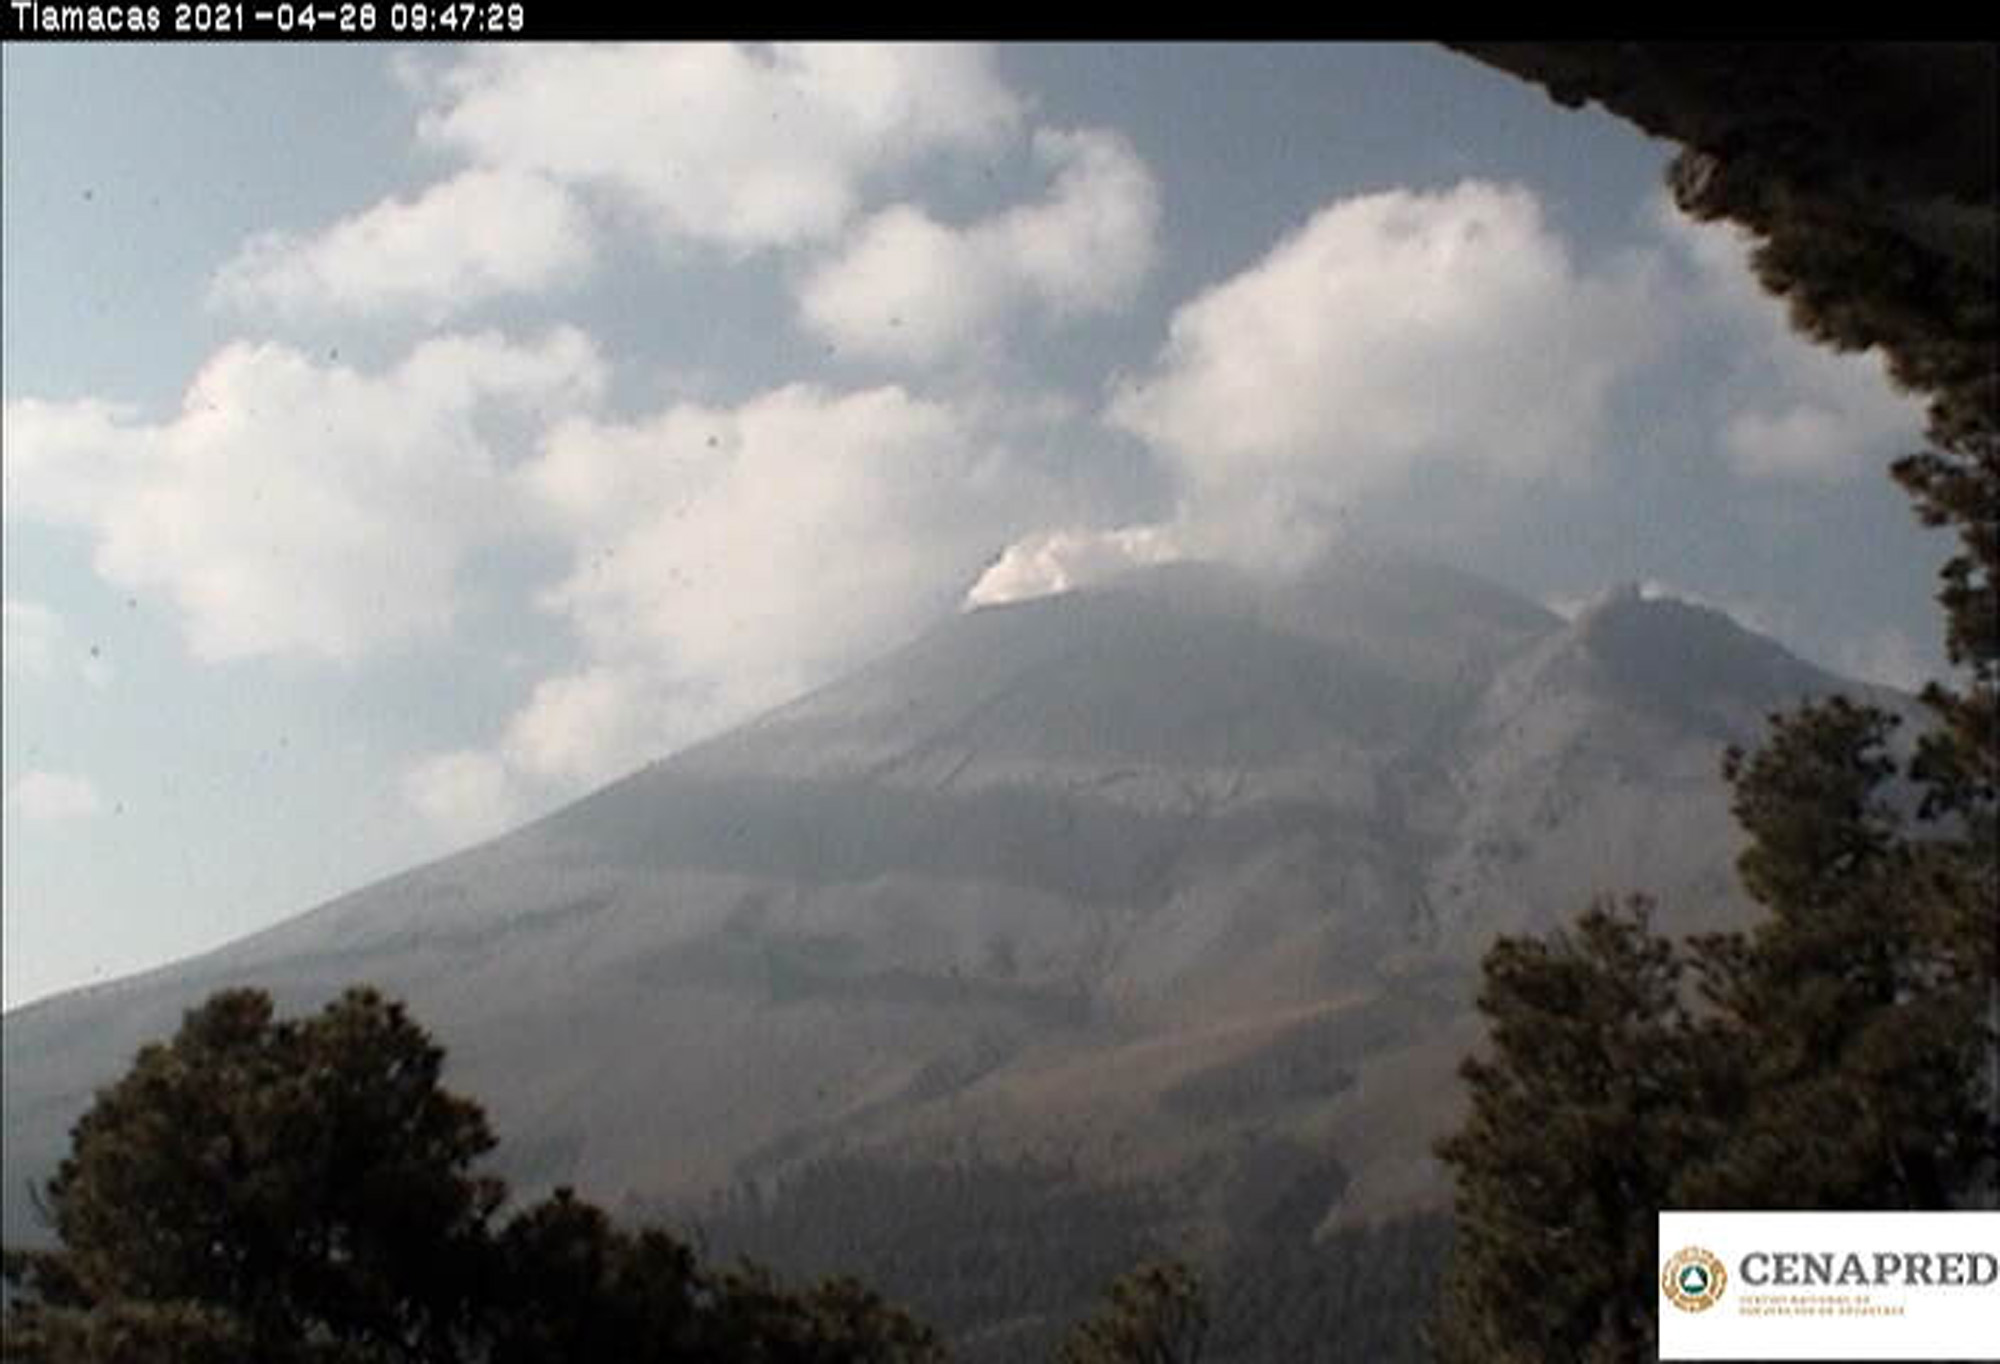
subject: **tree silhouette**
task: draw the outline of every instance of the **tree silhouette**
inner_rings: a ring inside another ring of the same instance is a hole
[[[264,993],[234,989],[190,1012],[172,1041],[143,1048],[128,1075],[102,1093],[74,1129],[73,1149],[47,1186],[46,1201],[62,1249],[9,1255],[7,1273],[23,1295],[8,1311],[9,1349],[30,1358],[43,1341],[57,1358],[70,1346],[97,1337],[212,1341],[216,1351],[246,1348],[251,1358],[452,1360],[463,1357],[477,1290],[477,1251],[502,1189],[470,1168],[494,1143],[480,1109],[438,1086],[443,1054],[397,1005],[368,990],[352,990],[309,1021],[278,1021]]]
[[[443,1052],[397,1003],[355,988],[306,1020],[279,1020],[264,992],[226,990],[190,1012],[171,1041],[148,1046],[75,1126],[72,1147],[44,1195],[59,1248],[7,1254],[6,1358],[30,1364],[123,1364],[172,1359],[197,1364],[556,1364],[595,1358],[663,1364],[929,1364],[942,1357],[933,1334],[849,1279],[791,1292],[753,1265],[716,1273],[675,1237],[657,1228],[628,1232],[566,1189],[501,1221],[505,1186],[474,1168],[495,1143],[479,1106],[442,1088]]]
[[[1194,1273],[1181,1263],[1153,1263],[1134,1269],[1111,1284],[1099,1314],[1078,1325],[1059,1347],[1056,1364],[1199,1364],[1207,1335],[1209,1319],[1205,1296]]]
[[[1461,1069],[1473,1096],[1466,1125],[1438,1149],[1458,1177],[1456,1237],[1435,1346],[1445,1361],[1624,1360],[1643,1356],[1652,1339],[1652,1297],[1628,1289],[1651,1281],[1655,1208],[1665,1205],[1683,1160],[1702,1145],[1690,1111],[1702,1063],[1682,1000],[1683,957],[1673,944],[1650,931],[1648,902],[1636,899],[1594,906],[1568,933],[1500,941],[1487,956],[1480,1005],[1491,1021],[1493,1060],[1470,1059]]]

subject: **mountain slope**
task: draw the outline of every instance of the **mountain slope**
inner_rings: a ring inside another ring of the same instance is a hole
[[[829,1150],[1054,1152],[1108,1178],[1235,1168],[1283,1148],[1325,1161],[1328,1212],[1358,1216],[1437,1198],[1428,1144],[1454,1110],[1453,1066],[1478,1033],[1468,1005],[1473,966],[1492,933],[1551,926],[1602,890],[1649,889],[1676,927],[1723,923],[1744,913],[1728,872],[1734,841],[1716,765],[1723,743],[1751,739],[1762,713],[1837,682],[1711,611],[1615,593],[1570,624],[1497,587],[1433,566],[1349,556],[1285,587],[1195,565],[1147,571],[1100,589],[965,614],[848,679],[621,781],[507,837],[353,894],[205,957],[16,1011],[4,1026],[6,1235],[28,1231],[27,1181],[45,1177],[90,1093],[211,989],[241,981],[301,1008],[356,980],[402,995],[451,1049],[451,1081],[489,1105],[507,1172],[527,1188],[566,1181],[603,1200],[683,1198]]]

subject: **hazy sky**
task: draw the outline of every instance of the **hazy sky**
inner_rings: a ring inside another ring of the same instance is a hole
[[[8,47],[4,62],[4,994],[8,1005],[201,950],[510,825],[883,652],[955,608],[1073,585],[1132,562],[1200,555],[1282,570],[1341,535],[1407,544],[1560,605],[1632,578],[1721,606],[1824,664],[1899,684],[1936,660],[1931,578],[1944,546],[1915,528],[1884,467],[1915,442],[1916,406],[1891,394],[1873,357],[1833,357],[1792,340],[1727,233],[1679,221],[1658,187],[1668,149],[1438,49],[1389,47],[296,48]]]

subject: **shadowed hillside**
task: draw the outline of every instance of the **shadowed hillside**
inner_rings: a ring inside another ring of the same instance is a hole
[[[1649,888],[1673,928],[1721,923],[1741,913],[1728,869],[1734,841],[1716,768],[1723,743],[1752,736],[1762,713],[1836,682],[1711,610],[1613,593],[1569,623],[1493,585],[1439,567],[1352,554],[1285,586],[1190,564],[1146,571],[1098,589],[965,613],[859,673],[484,846],[358,892],[206,957],[19,1010],[5,1021],[7,1235],[33,1234],[24,1189],[47,1172],[90,1092],[209,990],[254,982],[299,1008],[363,980],[409,1000],[449,1047],[454,1081],[489,1104],[507,1173],[527,1191],[566,1181],[601,1201],[690,1199],[840,1152],[919,1161],[974,1141],[997,1160],[1060,1154],[1091,1180],[1230,1179],[1273,1142],[1323,1153],[1346,1173],[1318,1195],[1315,1224],[1437,1204],[1442,1191],[1428,1144],[1452,1119],[1451,1070],[1477,1032],[1468,1004],[1472,964],[1495,933],[1546,926],[1606,889]]]

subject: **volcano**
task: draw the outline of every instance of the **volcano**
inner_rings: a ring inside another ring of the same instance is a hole
[[[1745,920],[1720,758],[1726,744],[1755,742],[1767,712],[1828,691],[1862,692],[1707,608],[1614,590],[1568,621],[1501,587],[1437,565],[1350,554],[1283,585],[1201,564],[1155,567],[1089,589],[960,614],[863,670],[482,846],[358,891],[205,956],[19,1009],[4,1019],[5,1213],[8,1240],[39,1237],[26,1190],[50,1174],[91,1094],[212,990],[247,983],[300,1010],[363,981],[403,999],[448,1048],[451,1086],[482,1100],[500,1136],[499,1167],[523,1193],[567,1183],[614,1208],[696,1197],[836,1150],[904,1160],[974,1142],[987,1152],[1057,1153],[1093,1178],[1175,1177],[1291,1150],[1326,1161],[1313,1212],[1329,1224],[1438,1204],[1445,1190],[1429,1146],[1457,1114],[1456,1064],[1480,1035],[1471,1004],[1479,955],[1497,934],[1551,929],[1604,893],[1649,892],[1663,927],[1691,931]]]

